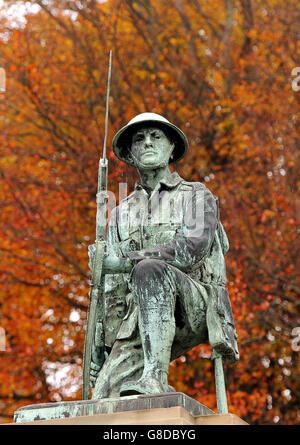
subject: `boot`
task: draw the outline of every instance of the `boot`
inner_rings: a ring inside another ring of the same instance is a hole
[[[143,310],[139,312],[139,328],[144,354],[144,369],[141,378],[137,381],[129,381],[123,384],[120,389],[120,396],[125,396],[137,394],[154,394],[170,392],[175,392],[174,388],[168,385],[168,371],[171,354],[171,349],[175,333],[175,321],[173,311],[170,311],[170,307],[163,305],[158,305],[158,307],[152,308],[147,308],[147,311]]]
[[[137,381],[129,381],[123,384],[120,389],[120,397],[127,396],[143,394],[157,394],[164,393],[177,392],[172,386],[163,384],[161,382],[161,377],[147,376],[144,373],[141,378]]]

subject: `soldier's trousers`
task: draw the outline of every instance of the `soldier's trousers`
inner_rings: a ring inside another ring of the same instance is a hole
[[[146,259],[139,262],[134,268],[131,274],[130,287],[133,299],[132,306],[132,311],[137,313],[137,322],[129,337],[119,335],[114,343],[97,379],[93,393],[93,399],[112,397],[119,397],[120,386],[126,381],[139,379],[143,371],[144,361],[144,356],[138,323],[139,312],[156,307],[157,321],[152,313],[153,330],[156,322],[160,323],[165,318],[174,322],[174,336],[170,359],[173,360],[199,344],[207,341],[208,337],[206,321],[206,311],[207,295],[206,288],[193,280],[189,276],[178,269],[160,260]]]

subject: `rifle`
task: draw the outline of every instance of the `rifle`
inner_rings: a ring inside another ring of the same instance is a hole
[[[90,382],[90,367],[92,354],[102,355],[103,362],[105,360],[104,356],[105,344],[105,311],[104,292],[104,277],[102,273],[102,269],[106,243],[106,217],[108,196],[107,191],[108,161],[106,157],[106,147],[108,123],[109,98],[111,73],[112,51],[110,51],[109,58],[106,105],[105,126],[105,133],[103,147],[103,154],[99,161],[98,184],[96,199],[97,203],[96,230],[95,251],[92,268],[91,288],[89,298],[89,302],[85,340],[83,362],[83,400],[89,400]],[[98,317],[96,321],[96,310]]]

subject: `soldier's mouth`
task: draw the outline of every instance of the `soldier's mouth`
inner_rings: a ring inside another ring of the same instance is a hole
[[[156,152],[152,150],[153,151],[147,151],[143,152],[143,155],[152,154],[156,154]]]

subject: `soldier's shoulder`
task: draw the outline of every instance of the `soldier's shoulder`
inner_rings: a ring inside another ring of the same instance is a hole
[[[182,190],[194,190],[201,189],[202,187],[202,183],[198,182],[194,182],[185,180],[182,180],[179,185],[179,188]]]
[[[183,190],[193,190],[198,191],[196,190],[201,190],[208,193],[208,194],[212,194],[212,193],[206,185],[198,181],[194,181],[194,182],[183,180],[180,184],[180,189]]]

